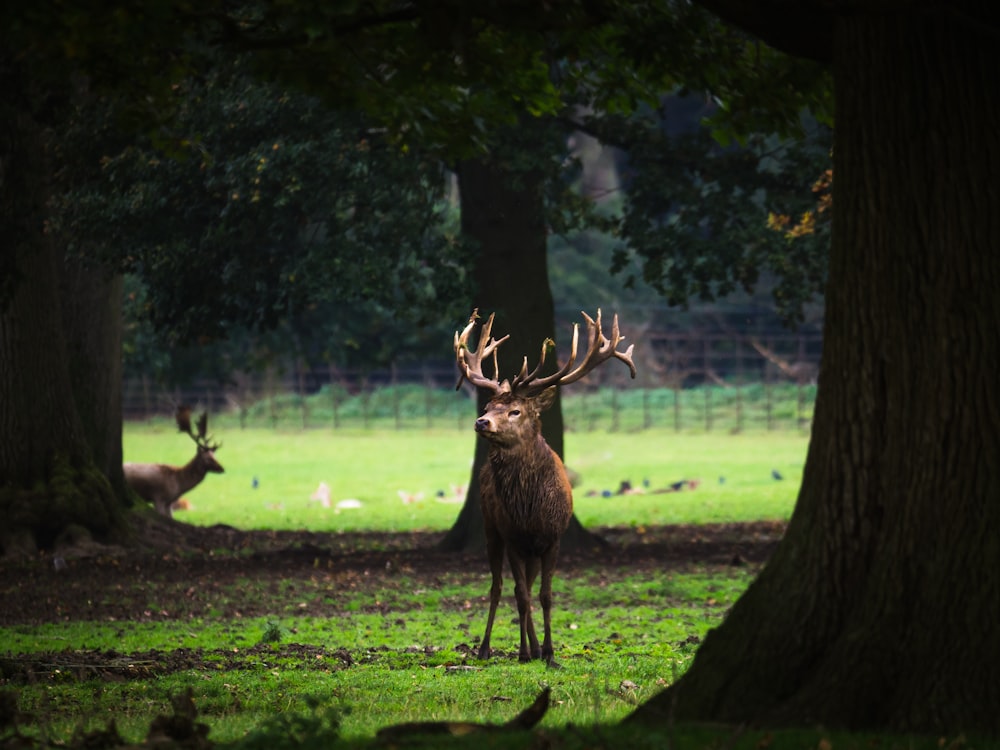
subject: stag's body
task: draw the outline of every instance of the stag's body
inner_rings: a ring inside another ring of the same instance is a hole
[[[491,339],[492,315],[482,332],[475,352],[468,348],[468,338],[477,317],[475,313],[463,332],[455,336],[455,351],[461,376],[478,386],[495,392],[475,426],[477,433],[491,444],[480,474],[481,504],[492,580],[488,620],[478,657],[489,658],[491,633],[502,589],[502,571],[505,554],[515,582],[515,594],[520,626],[519,660],[543,659],[551,666],[555,666],[551,632],[552,581],[561,537],[571,521],[573,509],[571,483],[561,459],[542,437],[540,414],[554,402],[557,385],[574,382],[605,360],[615,357],[627,363],[634,377],[630,346],[625,353],[616,350],[620,339],[616,317],[611,341],[602,335],[599,310],[596,322],[586,316],[590,343],[583,362],[574,370],[579,332],[574,328],[572,352],[566,364],[551,376],[538,377],[551,341],[543,345],[540,362],[532,373],[527,373],[527,362],[512,382],[487,378],[482,371],[483,358],[492,355],[496,371],[495,349],[507,338]],[[543,611],[543,641],[539,645],[532,618],[530,592],[540,572],[539,600]]]
[[[203,481],[207,473],[223,473],[223,467],[216,461],[212,452],[199,448],[194,458],[181,468],[164,464],[142,463],[124,463],[123,468],[126,481],[135,492],[152,504],[157,512],[168,517],[172,516],[171,508],[180,497]]]
[[[188,434],[196,443],[196,455],[183,467],[151,463],[124,463],[123,469],[126,482],[141,497],[152,504],[157,512],[167,517],[172,517],[172,505],[184,494],[202,482],[207,473],[223,473],[224,469],[216,459],[214,453],[221,445],[210,442],[207,433],[207,414],[203,413],[197,423],[197,435],[192,429],[190,421],[190,409],[182,405],[175,416],[180,431]]]
[[[491,632],[502,589],[502,569],[505,552],[515,583],[515,596],[520,626],[519,660],[524,661],[539,657],[553,664],[553,649],[551,635],[551,585],[561,537],[569,524],[573,512],[571,485],[562,462],[541,435],[540,412],[552,402],[554,388],[535,399],[524,399],[503,394],[490,401],[483,415],[476,422],[476,432],[490,442],[488,457],[480,472],[481,504],[492,580],[488,621],[479,653],[481,659],[489,658]],[[532,618],[530,597],[535,578],[541,572],[539,598],[543,613],[543,643],[539,645]]]

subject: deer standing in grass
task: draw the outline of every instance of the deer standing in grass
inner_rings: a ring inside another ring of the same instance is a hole
[[[478,652],[480,660],[489,658],[491,633],[502,589],[502,570],[505,553],[511,570],[520,625],[519,661],[543,658],[549,666],[556,666],[551,636],[552,580],[561,537],[573,516],[572,487],[563,463],[541,434],[541,414],[553,403],[557,386],[575,382],[602,363],[613,358],[627,363],[633,379],[637,373],[631,357],[633,346],[622,352],[616,348],[623,339],[615,316],[610,340],[602,334],[600,309],[595,320],[583,313],[587,326],[588,346],[581,362],[577,365],[579,326],[574,324],[570,357],[555,373],[540,377],[548,350],[555,345],[550,339],[543,342],[539,363],[529,374],[526,357],[518,375],[511,380],[499,380],[496,350],[509,336],[497,340],[492,338],[493,314],[481,330],[475,350],[467,343],[479,317],[475,310],[463,331],[455,333],[454,346],[461,384],[463,379],[494,394],[475,424],[475,431],[489,442],[488,457],[480,472],[481,503],[492,583],[490,591],[490,607],[485,633]],[[531,588],[541,572],[539,599],[543,614],[544,632],[541,647],[535,633],[531,609]],[[493,378],[483,375],[483,362],[493,357]]]
[[[139,463],[124,463],[123,468],[126,481],[135,492],[152,504],[157,512],[168,517],[172,516],[172,506],[183,494],[198,485],[208,473],[224,473],[224,468],[215,460],[214,452],[220,448],[221,444],[210,442],[207,432],[207,413],[202,413],[197,423],[197,434],[192,430],[190,407],[180,406],[175,416],[179,430],[188,434],[195,442],[197,447],[195,456],[184,467],[176,467],[163,464]]]

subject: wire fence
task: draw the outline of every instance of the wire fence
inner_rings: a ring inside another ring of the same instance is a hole
[[[763,342],[704,337],[696,338],[662,336],[645,339],[642,358],[637,355],[638,380],[630,381],[624,367],[605,366],[562,392],[562,407],[566,429],[575,431],[664,429],[737,432],[755,430],[807,430],[811,424],[819,363],[819,342],[798,337]],[[291,366],[258,374],[235,374],[225,382],[199,381],[183,386],[164,387],[148,377],[127,378],[123,387],[123,411],[127,420],[167,419],[181,402],[211,412],[214,425],[284,429],[361,429],[466,428],[476,411],[475,394],[467,384],[456,394],[456,373],[451,363],[365,372]]]

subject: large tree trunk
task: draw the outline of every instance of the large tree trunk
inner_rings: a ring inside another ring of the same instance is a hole
[[[122,312],[123,276],[79,261],[63,263],[61,274],[61,304],[67,340],[67,365],[71,375],[74,401],[90,446],[95,466],[109,481],[116,496],[123,499],[129,498],[122,468]]]
[[[1000,360],[1000,99],[995,94],[1000,64],[992,35],[947,13],[862,13],[842,17],[835,30],[835,214],[822,369],[812,438],[798,503],[780,548],[722,625],[707,636],[686,676],[632,714],[632,721],[711,720],[947,732],[963,730],[1000,734],[1000,461],[1000,401],[996,396]]]
[[[118,369],[119,351],[112,358],[109,342],[103,342],[103,348],[86,343],[100,340],[109,311],[96,318],[93,297],[68,311],[75,319],[72,351],[101,351],[72,372],[69,365],[71,346],[64,327],[60,256],[46,227],[49,164],[43,128],[24,103],[40,101],[15,66],[0,70],[8,104],[0,105],[5,130],[0,141],[0,229],[13,259],[8,266],[16,272],[11,294],[0,306],[0,553],[23,553],[55,543],[68,528],[85,529],[100,538],[117,537],[124,532],[121,496],[116,495],[105,473],[111,461],[120,460],[120,432],[116,459],[112,437],[93,444],[94,424],[115,416],[114,400],[120,393],[120,385],[109,385]],[[90,399],[86,425],[77,406],[77,393]],[[99,392],[93,389],[102,378],[106,382]],[[94,466],[95,449],[102,466]],[[104,284],[104,291],[111,293],[114,288]]]
[[[501,167],[482,161],[465,161],[458,169],[463,234],[477,244],[478,250],[474,273],[476,292],[474,304],[484,316],[496,313],[494,332],[499,336],[510,334],[510,341],[498,349],[501,378],[512,378],[519,370],[525,355],[533,366],[542,342],[549,338],[563,343],[558,350],[564,357],[568,348],[565,335],[557,338],[554,328],[554,308],[547,268],[547,232],[542,195],[541,174],[521,172],[515,177]],[[466,500],[455,523],[441,543],[443,550],[485,552],[485,539],[480,503],[479,472],[486,459],[488,447],[486,441],[476,438],[471,417],[469,427],[470,441],[475,440],[475,456]],[[561,400],[559,396],[543,417],[543,436],[561,458],[564,451]],[[574,516],[562,542],[563,550],[578,549],[599,544],[600,540],[585,530]],[[480,413],[490,396],[481,390],[476,396]],[[554,359],[545,365],[553,372],[556,366]],[[456,321],[457,328],[465,321]]]

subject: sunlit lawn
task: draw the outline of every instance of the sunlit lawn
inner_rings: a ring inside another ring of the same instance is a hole
[[[469,482],[475,436],[455,429],[366,431],[233,429],[215,435],[223,444],[217,455],[227,473],[211,476],[186,496],[191,506],[181,518],[195,524],[225,523],[241,528],[308,529],[317,531],[447,529],[456,517],[464,486]],[[809,438],[798,431],[764,432],[749,434],[677,433],[666,429],[627,433],[567,433],[566,464],[580,476],[574,499],[579,520],[587,526],[671,523],[698,523],[787,518],[795,501]],[[125,426],[124,449],[126,460],[183,464],[195,453],[191,440],[166,424]],[[330,488],[329,505],[311,498],[322,481]],[[698,485],[680,492],[657,493],[682,479]],[[624,480],[645,493],[621,496],[616,492]],[[337,508],[344,499],[360,500],[361,508]]]
[[[838,736],[817,729],[804,735],[669,727],[661,732],[635,731],[615,723],[685,670],[706,630],[717,624],[755,574],[751,568],[712,570],[696,564],[667,572],[585,568],[557,576],[554,627],[562,670],[518,664],[512,656],[518,632],[505,608],[494,643],[507,652],[485,664],[465,656],[482,627],[486,571],[442,571],[431,585],[388,575],[361,587],[335,586],[339,573],[321,572],[279,591],[247,581],[225,596],[275,596],[271,618],[183,618],[161,622],[77,622],[5,628],[1,634],[11,653],[99,651],[133,660],[148,650],[194,649],[219,662],[218,668],[188,669],[148,679],[122,681],[61,679],[58,670],[21,693],[20,709],[31,711],[47,734],[61,742],[80,726],[101,727],[112,716],[130,741],[141,741],[154,714],[164,711],[170,696],[193,685],[195,703],[215,742],[235,742],[257,727],[270,727],[247,747],[289,748],[301,739],[291,734],[293,725],[318,746],[336,746],[337,733],[351,746],[367,746],[376,729],[402,720],[454,719],[504,722],[529,703],[544,684],[552,690],[553,704],[541,727],[562,734],[487,735],[475,740],[476,747],[540,745],[536,738],[557,737],[558,747],[740,747],[933,747],[932,739]],[[218,456],[227,469],[191,492],[184,521],[261,529],[358,530],[447,530],[459,509],[460,488],[468,482],[475,437],[455,429],[384,431],[230,429],[216,435],[225,443]],[[587,526],[699,523],[788,518],[795,501],[808,443],[807,435],[789,431],[732,435],[654,430],[637,433],[568,433],[565,443],[569,466],[579,474],[575,509]],[[194,452],[189,439],[165,424],[125,426],[125,459],[183,464]],[[315,618],[306,611],[311,601],[337,601],[337,615]],[[322,714],[309,715],[311,697],[336,713],[321,727]],[[322,481],[330,487],[329,505],[310,498]],[[641,494],[617,494],[623,480],[645,491]],[[694,487],[674,492],[656,492],[682,480]],[[361,508],[337,509],[343,499],[360,500]],[[271,629],[279,634],[280,643],[260,644]],[[460,746],[438,739],[422,747]],[[240,661],[235,670],[221,666],[232,658]]]

